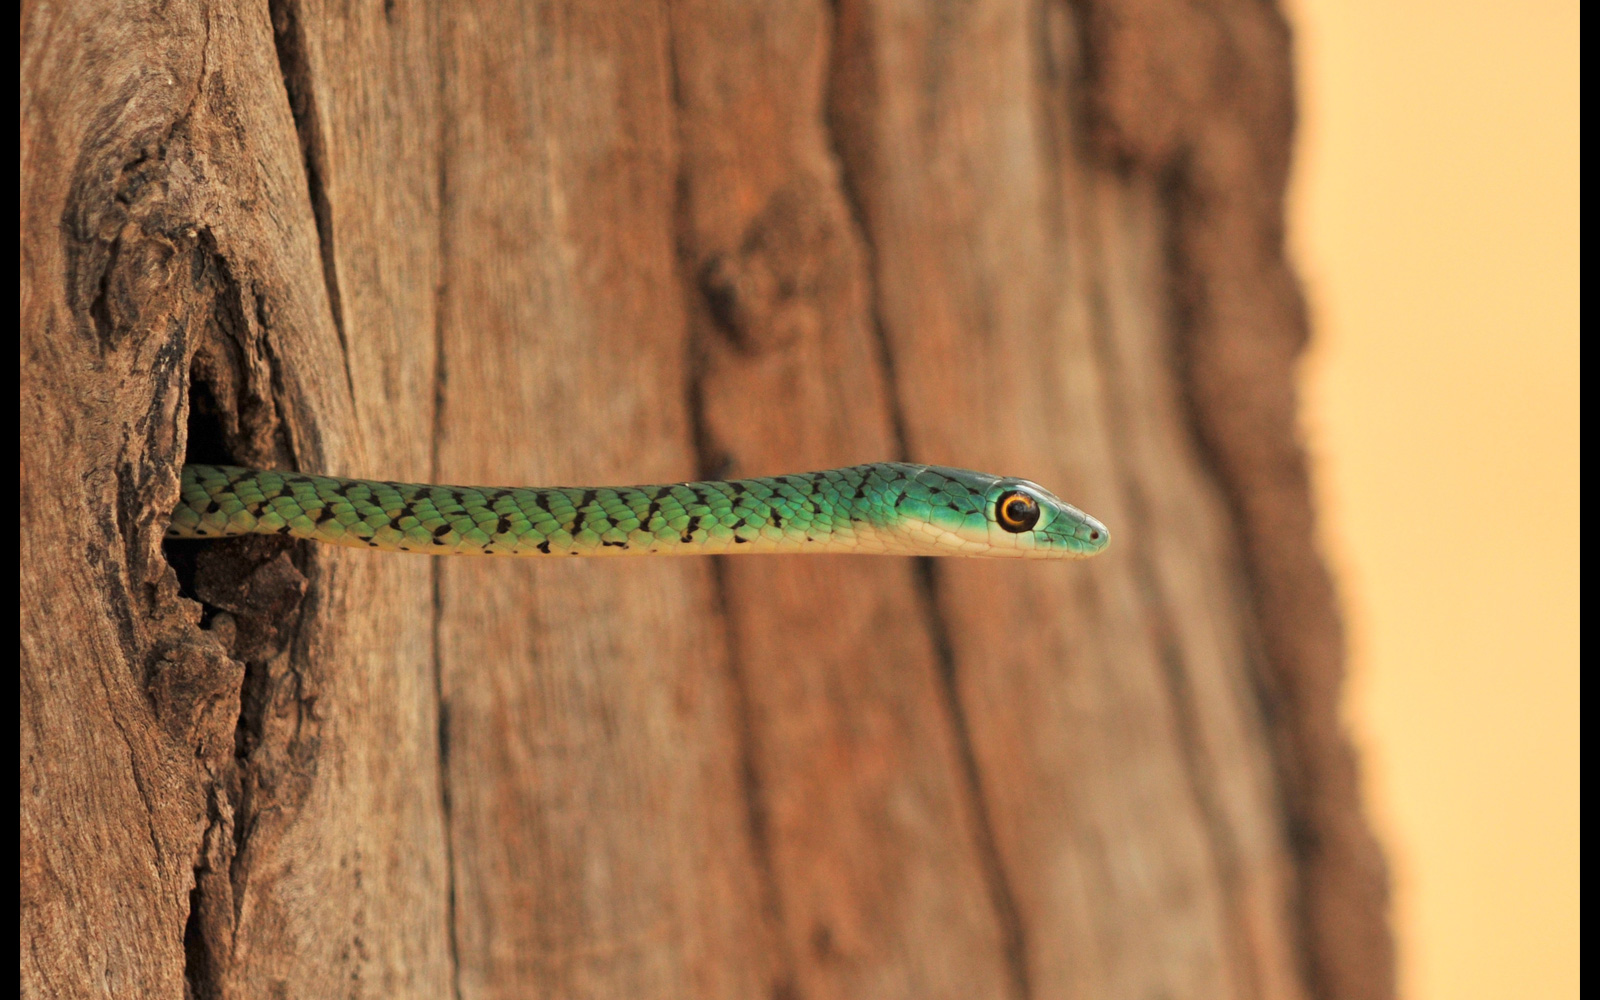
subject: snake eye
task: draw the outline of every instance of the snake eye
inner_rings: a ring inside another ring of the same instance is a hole
[[[1040,516],[1040,508],[1036,499],[1023,491],[1013,490],[1003,494],[997,499],[995,508],[996,518],[1001,527],[1010,532],[1017,533],[1028,531],[1036,525]]]

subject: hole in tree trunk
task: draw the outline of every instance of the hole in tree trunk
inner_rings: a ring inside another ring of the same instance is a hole
[[[184,459],[185,463],[222,464],[236,464],[236,459],[228,445],[226,432],[214,393],[209,383],[191,368]],[[215,543],[192,539],[166,539],[163,543],[164,556],[177,574],[181,595],[203,604],[202,627],[208,627],[217,610],[198,596],[195,586],[196,571],[200,555]]]

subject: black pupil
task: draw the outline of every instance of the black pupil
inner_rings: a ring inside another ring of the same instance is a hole
[[[1007,509],[1008,516],[1012,521],[1020,522],[1026,518],[1029,509],[1029,505],[1027,501],[1021,498],[1015,498],[1008,502]]]

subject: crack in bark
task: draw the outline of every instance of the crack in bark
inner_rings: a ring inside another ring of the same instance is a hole
[[[191,868],[192,885],[189,894],[189,911],[186,916],[183,937],[184,959],[184,979],[189,996],[199,1000],[207,1000],[226,995],[225,964],[216,937],[215,921],[207,918],[215,914],[215,887],[208,884],[214,871],[213,847],[219,834],[229,823],[218,804],[224,792],[218,783],[212,783],[207,796],[206,826],[201,834],[199,847]]]
[[[766,795],[757,752],[758,736],[749,688],[731,611],[730,587],[724,560],[713,557],[711,569],[715,617],[722,623],[726,668],[739,753],[739,777],[752,856],[757,875],[761,910],[777,945],[777,967],[771,987],[772,997],[793,1000],[801,996],[788,943],[783,893],[776,872],[766,805]],[[696,334],[691,333],[691,362],[688,369],[687,398],[698,477],[711,478],[723,474],[717,470],[727,465],[727,456],[713,444],[706,424],[703,394],[703,366]],[[699,286],[688,277],[690,268],[680,266],[687,295]],[[680,185],[679,204],[686,202],[686,185]],[[688,223],[680,217],[681,227]]]
[[[714,558],[712,572],[717,613],[724,623],[727,652],[726,661],[740,751],[740,778],[753,857],[761,887],[762,910],[772,929],[779,957],[778,969],[771,986],[772,995],[790,1000],[801,996],[795,974],[795,966],[785,933],[786,914],[783,896],[776,873],[764,787],[756,747],[758,737],[748,683],[740,657],[730,607],[730,591],[724,560]]]
[[[844,129],[834,113],[833,91],[840,73],[841,51],[839,32],[841,0],[831,0],[832,27],[821,126],[830,157],[836,169],[840,192],[848,213],[850,225],[862,249],[864,278],[868,290],[867,304],[875,351],[882,370],[889,419],[898,461],[909,461],[912,451],[903,407],[900,402],[898,374],[878,294],[879,281],[876,273],[877,255],[868,213],[847,153],[839,140]]]
[[[431,563],[431,638],[438,730],[440,800],[446,862],[446,914],[452,995],[457,1000],[462,999],[458,890],[455,854],[450,758],[450,707],[445,693],[442,640],[443,598],[442,565],[436,560]],[[451,198],[449,184],[449,120],[445,112],[448,97],[445,65],[437,65],[436,91],[439,131],[436,162],[437,240],[438,273],[434,299],[434,344],[433,429],[430,459],[430,481],[440,481],[447,380],[445,332],[449,289],[447,270],[452,252],[449,235]]]
[[[1247,987],[1249,996],[1260,996],[1259,972],[1246,944],[1249,934],[1243,912],[1237,844],[1214,792],[1215,771],[1204,750],[1198,711],[1172,616],[1151,553],[1140,540],[1149,537],[1149,516],[1143,490],[1128,459],[1137,450],[1123,429],[1121,415],[1126,409],[1119,387],[1126,383],[1119,376],[1120,365],[1111,337],[1104,292],[1098,272],[1090,282],[1090,342],[1098,369],[1105,373],[1108,436],[1119,489],[1125,498],[1129,529],[1123,533],[1135,586],[1151,622],[1160,667],[1176,729],[1176,740],[1190,794],[1205,834],[1205,841],[1226,907],[1225,950],[1235,972],[1235,981]]]
[[[1259,630],[1261,641],[1270,647],[1276,622],[1260,607],[1264,581],[1259,557],[1251,552],[1251,515],[1239,496],[1241,483],[1208,431],[1203,402],[1196,397],[1194,379],[1196,339],[1199,328],[1193,297],[1206,280],[1181,246],[1185,216],[1195,210],[1189,202],[1198,197],[1195,181],[1189,177],[1188,156],[1180,153],[1161,175],[1162,210],[1167,230],[1164,267],[1176,292],[1169,297],[1169,319],[1183,377],[1180,381],[1191,448],[1227,503],[1230,526],[1237,541],[1242,563],[1244,618]],[[1295,773],[1305,749],[1298,719],[1286,716],[1277,706],[1286,668],[1269,654],[1250,665],[1258,717],[1275,750],[1271,764],[1293,877],[1292,899],[1294,931],[1298,941],[1299,971],[1311,997],[1330,997],[1315,951],[1315,902],[1309,889],[1309,871],[1304,830],[1314,830],[1315,822],[1304,815],[1304,780]]]
[[[460,974],[460,946],[458,924],[458,898],[454,847],[453,804],[451,792],[450,747],[450,709],[443,687],[443,658],[441,642],[442,598],[441,568],[436,559],[431,567],[433,618],[431,636],[436,701],[440,799],[446,867],[446,913],[452,994],[458,1000],[462,997]]]
[[[252,760],[257,749],[274,736],[265,728],[276,683],[269,664],[281,649],[298,644],[301,599],[306,577],[304,566],[285,562],[291,577],[263,576],[234,597],[245,604],[228,606],[239,626],[227,655],[244,664],[239,685],[239,711],[232,730],[233,750],[226,767],[211,775],[208,783],[209,819],[192,866],[194,877],[184,935],[186,980],[196,998],[227,994],[252,861],[252,842],[262,815],[303,799],[317,749],[314,704],[302,666],[303,651],[293,649],[286,655],[295,713],[293,730],[282,739],[291,783],[262,795],[263,765]],[[206,228],[197,229],[197,244],[206,264],[196,272],[205,280],[210,312],[209,335],[236,346],[238,354],[212,362],[250,368],[245,359],[255,353],[266,369],[267,386],[260,386],[243,372],[233,375],[225,399],[214,399],[210,382],[191,369],[189,424],[185,431],[185,454],[222,446],[231,460],[236,445],[250,452],[276,446],[292,458],[295,451],[277,401],[289,395],[269,334],[271,324],[266,302],[259,289],[238,279],[227,257]],[[274,540],[242,539],[228,542],[232,555],[210,544],[189,569],[200,573],[206,555],[237,561],[234,571],[268,570],[271,552],[291,551]],[[217,426],[201,427],[193,407],[202,398],[234,409],[231,419],[218,413],[201,414]],[[197,576],[189,583],[209,622],[217,619],[216,594],[207,595]],[[261,426],[271,427],[277,442],[269,446]],[[286,621],[284,629],[265,629],[266,622]],[[199,429],[204,440],[192,443],[187,438]],[[283,785],[283,775],[274,774],[271,785]],[[273,584],[290,584],[289,591],[270,589]]]
[[[1089,118],[1098,158],[1126,174],[1139,173],[1162,183],[1168,231],[1166,267],[1188,419],[1199,461],[1229,507],[1248,606],[1261,643],[1255,675],[1293,873],[1292,899],[1302,977],[1311,996],[1394,997],[1394,944],[1387,923],[1388,883],[1382,854],[1361,810],[1356,757],[1337,715],[1344,656],[1342,630],[1331,580],[1313,544],[1314,513],[1305,457],[1294,435],[1293,365],[1308,336],[1303,301],[1283,248],[1283,201],[1295,122],[1288,25],[1277,6],[1158,3],[1135,12],[1096,0],[1072,0],[1087,35]],[[1158,69],[1169,62],[1195,68],[1182,76]],[[1157,101],[1165,114],[1145,113]]]
[[[1000,851],[976,750],[960,693],[958,664],[947,619],[943,617],[937,569],[931,557],[914,559],[914,588],[934,651],[940,697],[958,757],[963,804],[968,811],[982,874],[993,907],[1011,991],[1020,1000],[1032,997],[1026,927]],[[878,254],[867,210],[851,160],[841,141],[844,128],[834,113],[833,93],[842,71],[843,47],[840,34],[842,0],[832,0],[830,41],[821,124],[851,224],[862,251],[870,325],[881,370],[897,460],[910,461],[912,449],[895,360],[879,293]]]
[[[296,132],[300,141],[308,195],[317,234],[321,267],[333,322],[339,341],[347,387],[353,401],[356,395],[338,277],[334,240],[332,208],[325,184],[326,153],[322,122],[309,65],[305,32],[300,22],[297,0],[268,0],[277,58]]]
[[[958,757],[961,778],[983,875],[996,915],[1005,961],[1014,995],[1022,1000],[1032,997],[1026,927],[1009,880],[999,846],[968,719],[960,695],[958,666],[947,622],[940,611],[938,569],[931,557],[916,558],[916,587],[919,600],[934,645],[939,692]]]
[[[739,761],[739,777],[761,912],[776,950],[769,991],[774,1000],[797,1000],[802,996],[785,926],[785,905],[773,857],[764,786],[757,751],[758,738],[747,680],[739,651],[724,560],[714,557],[711,561],[714,613],[721,626]],[[704,397],[706,359],[701,322],[696,322],[693,303],[703,304],[709,322],[715,322],[715,304],[709,300],[694,259],[689,170],[682,155],[682,122],[687,114],[675,43],[670,27],[667,48],[671,105],[678,122],[678,148],[673,211],[676,247],[674,265],[687,309],[685,404],[689,416],[691,439],[699,479],[723,476],[730,458],[716,446],[708,426]]]

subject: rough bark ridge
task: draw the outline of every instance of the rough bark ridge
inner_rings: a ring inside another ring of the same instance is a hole
[[[1286,30],[1272,9],[1228,0],[932,5],[875,0],[641,5],[266,2],[164,10],[32,4],[22,14],[22,989],[27,996],[1390,997],[1383,866],[1357,807],[1353,759],[1336,720],[1341,638],[1294,435],[1292,366],[1306,327],[1280,233],[1292,105]],[[225,460],[416,480],[505,482],[662,481],[703,473],[757,474],[895,457],[1005,470],[1053,484],[1114,525],[1113,552],[1077,567],[832,558],[520,563],[385,558],[263,540],[163,548],[160,534],[184,459]]]
[[[1362,817],[1355,756],[1338,718],[1345,646],[1332,583],[1315,545],[1308,467],[1296,433],[1295,367],[1309,331],[1302,296],[1285,254],[1284,209],[1295,108],[1288,29],[1279,11],[1257,4],[1223,4],[1206,11],[1159,0],[1126,3],[1086,3],[1089,126],[1100,150],[1161,181],[1166,189],[1173,314],[1197,431],[1230,502],[1250,577],[1252,601],[1264,640],[1263,692],[1296,855],[1312,985],[1325,997],[1385,997],[1394,995],[1394,948],[1387,928],[1388,880],[1382,853]]]

